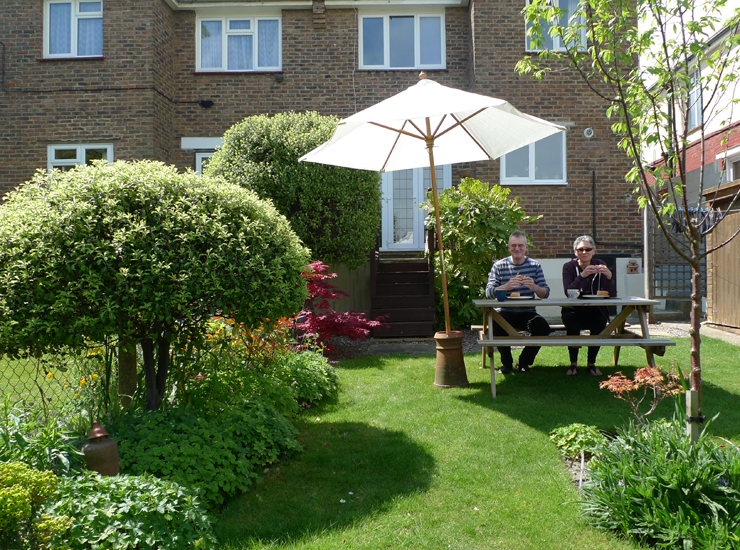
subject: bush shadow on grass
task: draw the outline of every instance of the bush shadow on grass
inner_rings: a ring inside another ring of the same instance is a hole
[[[261,542],[285,543],[331,529],[337,529],[382,511],[399,497],[426,490],[436,467],[431,455],[402,432],[379,429],[366,424],[351,422],[334,423],[317,421],[299,425],[303,452],[298,459],[276,465],[266,472],[263,482],[249,492],[231,500],[221,516],[217,535],[220,541],[234,547],[250,547]]]
[[[564,374],[568,366],[547,367],[535,366],[531,373],[496,374],[497,399],[492,398],[490,387],[490,371],[479,369],[469,387],[470,391],[457,397],[461,400],[497,411],[545,433],[562,426],[577,422],[612,431],[617,427],[627,425],[631,416],[629,404],[617,398],[606,389],[600,389],[598,385],[620,370],[625,376],[632,377],[635,371],[645,365],[625,364],[615,367],[598,365],[604,376],[598,377],[591,376],[584,368],[579,368],[579,376],[569,377]],[[733,439],[740,437],[740,395],[705,381],[702,387],[703,415],[709,419],[719,412],[719,416],[710,428],[711,434]],[[650,419],[671,418],[675,411],[674,398],[668,397],[662,401]],[[646,409],[651,400],[648,394],[641,409]],[[486,376],[482,382],[480,376]]]

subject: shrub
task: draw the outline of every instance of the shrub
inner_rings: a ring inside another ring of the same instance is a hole
[[[207,418],[192,408],[171,408],[161,411],[124,415],[112,428],[118,442],[122,472],[137,474],[148,473],[162,479],[170,480],[197,491],[207,507],[220,505],[225,498],[245,491],[258,476],[257,471],[260,467],[276,462],[282,454],[299,450],[300,446],[295,439],[296,429],[271,407],[256,399],[237,406],[225,407],[222,412]]]
[[[80,449],[75,445],[74,438],[61,428],[57,419],[43,420],[37,411],[26,411],[11,406],[6,398],[0,419],[0,462],[19,461],[39,471],[48,470],[60,475],[64,475],[81,470],[83,461]]]
[[[42,505],[56,493],[59,481],[51,471],[39,472],[20,462],[2,462],[0,466],[0,548],[7,549],[15,548],[54,549],[67,548],[61,541],[71,522],[67,517],[49,513],[41,514]]]
[[[309,405],[327,397],[335,396],[338,389],[338,377],[334,368],[330,365],[322,353],[315,351],[304,351],[304,352],[286,354],[275,366],[275,375],[288,387],[292,388],[294,398],[303,406]]]
[[[318,345],[330,353],[337,351],[329,342],[335,336],[343,336],[353,340],[364,340],[373,328],[385,326],[382,321],[385,317],[381,316],[373,320],[368,319],[365,314],[354,311],[338,312],[330,309],[330,300],[340,300],[349,295],[326,281],[336,277],[336,273],[325,273],[330,267],[319,260],[310,264],[302,274],[307,284],[309,296],[304,305],[304,310],[300,312],[300,322],[295,326],[302,332],[301,337],[312,345]]]
[[[215,548],[215,540],[210,519],[193,493],[173,482],[158,479],[150,475],[105,477],[95,473],[88,473],[82,476],[61,480],[57,501],[47,507],[48,512],[67,515],[74,518],[69,539],[71,549],[108,548],[119,550],[133,549],[181,550]]]
[[[446,190],[439,195],[440,222],[444,244],[451,321],[452,327],[464,327],[479,322],[480,310],[472,304],[472,300],[483,296],[489,273],[495,260],[508,255],[508,239],[511,232],[517,229],[519,224],[529,222],[539,218],[526,215],[517,198],[509,199],[509,189],[465,177],[458,186]],[[444,323],[440,270],[438,266],[437,271],[437,318]],[[425,222],[432,229],[436,228],[433,203],[430,196],[428,201],[421,206],[429,212]],[[439,252],[435,257],[439,267]]]
[[[279,212],[288,218],[293,229],[312,252],[314,258],[322,258],[331,263],[344,263],[352,269],[363,265],[375,245],[376,236],[380,226],[380,179],[377,173],[310,163],[299,163],[298,158],[329,140],[336,126],[338,119],[313,112],[301,113],[287,112],[270,117],[263,115],[248,117],[225,132],[223,147],[214,154],[205,170],[205,174],[222,176],[230,182],[255,191],[260,197],[271,200]]]
[[[309,256],[284,217],[254,193],[216,178],[203,177],[152,161],[120,162],[79,166],[67,172],[37,173],[33,180],[10,192],[0,208],[0,341],[0,352],[14,353],[26,348],[39,353],[64,345],[85,349],[87,340],[100,343],[115,335],[141,344],[144,357],[148,410],[160,407],[169,366],[169,344],[176,339],[199,341],[212,314],[223,313],[252,327],[264,320],[298,312],[307,294],[300,274]]]
[[[598,455],[590,463],[590,480],[582,486],[585,498],[583,508],[586,517],[596,526],[617,532],[629,538],[663,548],[738,548],[740,544],[740,451],[734,448],[728,452],[706,435],[706,427],[697,443],[692,445],[681,422],[658,421],[641,427],[620,430],[615,440],[599,449]]]
[[[571,459],[575,459],[583,454],[585,458],[591,457],[596,453],[598,448],[606,444],[608,439],[594,426],[589,426],[579,423],[575,423],[567,426],[560,427],[555,429],[550,432],[550,440],[554,442],[563,455]]]

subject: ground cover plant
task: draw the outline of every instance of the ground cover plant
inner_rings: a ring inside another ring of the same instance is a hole
[[[303,453],[269,469],[263,482],[242,496],[230,500],[218,522],[217,532],[226,549],[428,548],[485,549],[635,549],[639,545],[604,530],[594,529],[580,513],[580,495],[548,434],[556,428],[578,422],[612,431],[629,422],[630,408],[599,387],[598,377],[566,377],[568,354],[557,348],[542,348],[532,373],[499,377],[497,400],[490,395],[490,371],[481,369],[478,354],[465,356],[470,387],[441,390],[434,387],[434,355],[367,357],[339,362],[342,390],[336,402],[312,408],[298,423]],[[740,382],[733,372],[737,347],[707,338],[705,342],[707,414],[721,413],[712,426],[712,432],[735,442],[740,441]],[[632,373],[644,365],[644,350],[623,348],[618,370],[610,365],[610,354],[603,353],[597,364],[605,374]],[[681,339],[658,363],[667,369],[689,349],[688,339]],[[669,419],[675,410],[670,400],[664,400],[650,416]]]
[[[92,548],[109,548],[119,550],[147,548],[166,550],[183,550],[210,549],[216,547],[210,518],[194,494],[173,482],[162,480],[150,475],[105,477],[95,473],[88,473],[82,476],[62,479],[59,484],[59,493],[45,511],[56,516],[76,518],[66,536],[70,550],[84,550]]]
[[[583,484],[584,496],[583,508],[586,517],[595,525],[658,548],[740,548],[740,449],[708,436],[711,426],[707,426],[696,443],[691,444],[682,420],[649,422],[620,429],[616,438],[607,445],[600,447],[596,456],[589,464],[590,480]]]

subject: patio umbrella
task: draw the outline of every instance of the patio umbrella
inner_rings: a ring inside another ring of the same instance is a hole
[[[444,303],[446,334],[451,333],[445,266],[439,215],[435,163],[441,165],[494,159],[519,148],[563,130],[562,126],[522,113],[505,101],[444,86],[427,78],[422,72],[420,82],[381,102],[340,121],[330,140],[303,156],[301,161],[383,172],[430,166]]]

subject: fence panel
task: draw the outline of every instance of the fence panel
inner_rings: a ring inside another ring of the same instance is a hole
[[[715,324],[729,327],[740,328],[740,238],[736,238],[727,245],[708,255],[709,275],[707,310],[708,321]],[[708,238],[708,244],[710,248],[723,242],[732,236],[740,227],[740,212],[734,212],[727,215]]]

